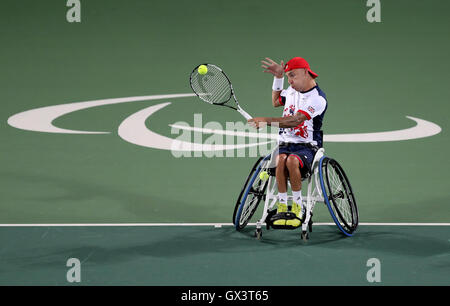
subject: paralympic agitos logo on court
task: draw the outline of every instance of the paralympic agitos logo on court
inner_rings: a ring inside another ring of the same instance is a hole
[[[164,102],[149,106],[131,115],[121,122],[118,128],[118,135],[125,141],[141,147],[171,151],[175,157],[246,157],[254,155],[260,156],[272,151],[275,146],[278,135],[278,127],[273,127],[257,130],[248,126],[244,121],[228,122],[224,125],[218,122],[204,122],[205,114],[193,114],[194,120],[193,127],[187,122],[181,121],[172,123],[168,121],[168,129],[173,138],[162,135],[153,131],[151,116],[158,116],[157,112],[166,107],[176,107],[172,100],[176,101],[196,96],[193,94],[167,94],[161,95],[140,96],[104,99],[46,106],[17,113],[8,118],[8,124],[13,127],[19,129],[38,132],[66,134],[111,134],[111,131],[89,131],[65,129],[61,127],[57,127],[52,123],[59,117],[70,114],[76,111],[102,106],[143,101],[164,100]],[[398,141],[428,137],[441,133],[441,129],[436,123],[409,116],[405,117],[415,122],[415,126],[399,130],[382,132],[339,134],[324,134],[324,142],[375,142]],[[209,136],[205,140],[203,135]]]

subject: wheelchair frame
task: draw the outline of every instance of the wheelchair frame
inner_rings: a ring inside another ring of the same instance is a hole
[[[306,196],[303,196],[302,204],[306,209],[304,220],[301,225],[302,231],[301,236],[303,240],[309,239],[309,232],[312,232],[312,227],[313,223],[312,218],[314,208],[317,202],[322,202],[326,204],[334,221],[341,232],[348,236],[352,236],[358,224],[358,213],[355,199],[350,184],[346,175],[341,166],[334,160],[325,156],[325,148],[321,148],[315,153],[310,172],[308,176],[302,179],[302,191],[305,190],[305,181],[307,184],[307,191]],[[264,199],[264,207],[262,216],[256,223],[255,237],[259,239],[262,237],[262,225],[265,224],[269,230],[270,226],[266,221],[275,210],[275,205],[278,199],[277,185],[274,171],[276,167],[276,158],[278,151],[277,147],[271,154],[259,159],[253,168],[243,188],[236,204],[233,220],[237,230],[242,229],[253,215],[257,208],[261,199]],[[342,196],[346,196],[350,200],[352,224],[352,227],[341,225],[344,219],[339,209],[335,204],[335,200],[338,196],[332,194],[332,199],[328,199],[327,191],[324,181],[324,175],[321,170],[325,160],[334,162],[334,167],[339,167],[339,179],[344,182]],[[240,225],[240,221],[245,202],[250,192],[256,195],[256,206],[245,212],[249,214],[244,225]],[[268,171],[270,174],[269,179],[261,185],[262,190],[253,190],[253,184],[259,177],[260,171]],[[288,196],[288,201],[292,201],[292,196]],[[290,183],[288,179],[288,190],[290,187]],[[239,200],[244,199],[244,204]]]

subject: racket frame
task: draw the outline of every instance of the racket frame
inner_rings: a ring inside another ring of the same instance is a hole
[[[219,67],[213,64],[206,63],[198,65],[194,68],[190,75],[190,84],[191,88],[196,95],[202,100],[210,104],[228,107],[233,109],[239,112],[243,117],[247,119],[247,120],[252,119],[252,116],[250,115],[240,106],[233,87],[231,82],[229,78],[223,70]],[[192,85],[192,76],[197,70],[200,65],[204,65],[208,67],[212,66],[220,71],[225,77],[229,84],[231,92],[229,99],[222,103],[215,103],[207,101],[201,98],[199,94],[195,91]],[[225,104],[231,99],[232,96],[236,104],[236,107],[229,105]]]

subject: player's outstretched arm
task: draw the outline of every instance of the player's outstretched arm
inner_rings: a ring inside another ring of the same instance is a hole
[[[256,117],[252,119],[248,120],[248,124],[253,127],[259,128],[264,126],[265,125],[273,125],[274,123],[278,124],[279,129],[280,128],[290,128],[295,127],[299,125],[303,122],[309,119],[302,113],[297,113],[296,115],[292,116],[276,118],[277,117]]]

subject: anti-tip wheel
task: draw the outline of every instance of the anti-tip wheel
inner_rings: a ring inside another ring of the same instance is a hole
[[[309,235],[307,231],[302,231],[301,236],[301,237],[303,241],[307,241],[309,239]]]
[[[262,230],[260,229],[256,229],[254,233],[254,235],[256,238],[256,239],[260,240],[262,237]]]

